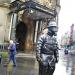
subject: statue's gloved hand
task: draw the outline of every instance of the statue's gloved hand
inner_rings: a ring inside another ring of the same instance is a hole
[[[55,59],[55,63],[58,63],[59,59],[57,56]]]
[[[38,54],[36,55],[37,61],[42,63],[43,60],[42,59],[40,55],[41,54]]]

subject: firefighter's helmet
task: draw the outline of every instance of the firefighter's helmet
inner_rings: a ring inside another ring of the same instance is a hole
[[[57,27],[57,25],[55,21],[50,21],[48,25],[48,27]]]
[[[48,30],[53,32],[57,32],[58,30],[58,29],[57,25],[55,21],[50,21],[48,25]]]

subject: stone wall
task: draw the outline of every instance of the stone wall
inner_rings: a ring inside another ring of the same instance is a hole
[[[9,33],[10,21],[10,17],[8,16],[9,10],[9,9],[2,7],[0,7],[0,41],[1,43],[5,41],[3,40],[8,40]]]

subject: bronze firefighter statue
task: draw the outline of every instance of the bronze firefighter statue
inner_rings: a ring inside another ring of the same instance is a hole
[[[53,22],[49,22],[48,28],[47,26],[48,32],[45,34],[41,34],[41,35],[38,40],[37,43],[36,56],[39,63],[39,75],[53,75],[53,74],[55,70],[55,65],[58,61],[59,57],[58,49],[58,45],[57,41],[55,37],[57,34],[58,28],[56,24],[56,22],[52,21]]]

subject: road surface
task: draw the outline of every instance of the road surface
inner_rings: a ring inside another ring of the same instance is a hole
[[[30,57],[27,57],[27,54],[25,58],[22,54],[21,54],[22,55],[18,55],[17,58],[17,66],[15,67],[12,66],[12,63],[8,64],[10,65],[4,66],[4,64],[0,65],[0,75],[38,75],[38,64],[34,57],[33,58],[31,54],[30,56],[28,55]],[[58,64],[56,64],[56,69],[53,75],[75,75],[75,57],[74,53],[73,55],[70,53],[67,55],[64,54],[64,51],[59,51],[60,57],[59,55],[60,58]]]

